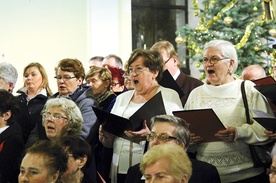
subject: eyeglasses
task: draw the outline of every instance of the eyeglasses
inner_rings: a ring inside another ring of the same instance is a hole
[[[157,138],[158,139],[162,141],[167,142],[171,140],[177,140],[177,137],[173,137],[168,135],[164,133],[163,133],[159,135],[158,135],[154,133],[149,133],[151,134],[148,134],[146,138],[149,142]]]
[[[144,70],[149,69],[147,67],[141,68],[143,67],[136,67],[138,68],[133,69],[135,68],[130,68],[128,69],[129,75],[135,73],[135,74],[139,74],[143,72]]]
[[[64,76],[58,75],[54,77],[55,79],[59,80],[63,79],[62,80],[66,81],[77,77],[73,76],[64,75],[66,76]]]
[[[116,87],[114,86],[121,84],[119,83],[114,83],[116,82],[110,84],[114,87]]]
[[[168,57],[170,58],[164,62],[164,66],[169,60],[173,57]]]
[[[269,168],[268,169],[268,173],[274,175],[276,175],[276,167],[272,166]]]
[[[215,64],[220,61],[222,60],[231,59],[229,58],[223,58],[211,57],[210,59],[206,57],[204,57],[201,61],[201,63],[205,64],[209,61],[211,62],[209,63]]]
[[[57,113],[52,114],[48,113],[44,113],[42,116],[44,117],[42,118],[49,119],[51,116],[51,119],[57,121],[55,120],[60,120],[62,118],[67,119],[67,117],[62,115],[63,114]]]
[[[131,77],[130,76],[128,73],[124,73],[122,77],[127,78]]]

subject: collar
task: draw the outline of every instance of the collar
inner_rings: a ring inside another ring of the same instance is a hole
[[[5,127],[0,128],[0,134],[6,130],[9,126],[5,126]]]
[[[176,80],[180,74],[180,69],[178,69],[174,75],[173,77],[175,81]]]

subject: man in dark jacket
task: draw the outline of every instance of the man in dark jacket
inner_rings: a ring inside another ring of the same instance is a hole
[[[147,140],[149,143],[149,147],[152,147],[156,145],[167,143],[175,143],[183,147],[184,151],[188,149],[190,138],[190,133],[188,128],[188,124],[182,119],[175,116],[165,115],[160,115],[152,118],[151,121],[151,133],[147,136]],[[216,167],[210,164],[203,162],[190,158],[192,165],[192,175],[188,183],[220,183],[220,178]],[[126,183],[138,183],[145,182],[144,178],[141,173],[139,168],[139,164],[129,167],[127,174]]]
[[[191,91],[195,88],[203,84],[201,81],[195,78],[189,76],[184,73],[180,68],[180,64],[178,58],[177,52],[175,51],[174,47],[170,42],[166,41],[157,41],[151,48],[151,50],[159,52],[162,56],[164,61],[163,71],[168,70],[171,75],[174,79],[182,91],[184,95],[181,98],[182,105],[184,106],[186,102]]]

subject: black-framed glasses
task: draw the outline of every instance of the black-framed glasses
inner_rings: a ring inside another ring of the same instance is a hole
[[[170,58],[164,62],[164,66],[169,60],[173,57],[168,57]]]
[[[210,61],[210,63],[215,64],[220,61],[222,60],[231,59],[226,57],[224,58],[213,57],[209,58],[205,57],[201,60],[201,63],[205,64]]]
[[[42,115],[44,119],[49,119],[51,117],[52,120],[60,120],[61,118],[66,119],[67,119],[67,117],[62,115],[63,114],[57,113],[52,113],[54,114],[48,113],[43,113]]]
[[[135,68],[129,68],[128,71],[129,75],[134,74],[132,73],[139,74],[146,70],[147,69],[149,68],[146,67],[136,67],[138,68],[133,69]]]
[[[274,175],[275,177],[276,173],[276,167],[272,166],[269,168],[268,167],[268,172],[266,173]]]
[[[65,75],[66,76],[56,75],[58,76],[53,77],[58,80],[62,80],[66,81],[77,77],[73,76]]]
[[[172,140],[176,140],[179,138],[171,136],[170,136],[164,133],[162,133],[158,135],[152,132],[153,133],[151,133],[147,135],[146,140],[150,142],[151,141],[157,138],[158,139],[165,142]]]
[[[114,82],[110,84],[114,87],[115,87],[115,86],[120,84],[121,83],[116,83]]]

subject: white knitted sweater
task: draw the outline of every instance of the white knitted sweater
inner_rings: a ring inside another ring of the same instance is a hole
[[[263,169],[259,168],[253,168],[253,164],[250,156],[250,152],[247,144],[253,144],[262,142],[267,140],[268,138],[264,133],[264,128],[256,122],[252,125],[248,125],[246,122],[245,111],[242,98],[241,90],[240,88],[242,80],[237,80],[223,85],[217,86],[209,85],[205,84],[196,88],[191,92],[184,108],[185,110],[196,109],[212,108],[224,125],[225,127],[230,126],[235,127],[238,132],[238,139],[234,142],[224,142],[224,141],[205,143],[198,144],[195,148],[197,152],[196,159],[207,162],[217,167],[222,182],[233,182],[255,176],[263,172]],[[254,88],[254,83],[250,81],[245,81],[245,87],[248,103],[250,109],[258,109],[273,115],[273,113],[264,97]],[[208,123],[208,118],[206,121],[202,121],[202,123]]]

